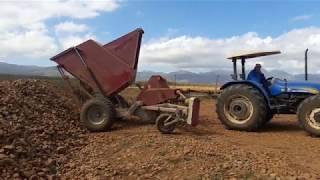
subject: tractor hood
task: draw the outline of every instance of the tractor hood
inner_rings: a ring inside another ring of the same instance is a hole
[[[309,82],[293,82],[277,79],[272,83],[272,84],[270,88],[271,90],[272,95],[278,95],[284,92],[297,93],[303,93],[318,94],[320,91],[320,85],[319,83]]]
[[[299,90],[303,90],[303,89],[310,93],[315,94],[319,93],[320,89],[320,85],[319,83],[309,82],[288,82],[288,90],[290,87],[291,91],[292,91],[296,89]]]

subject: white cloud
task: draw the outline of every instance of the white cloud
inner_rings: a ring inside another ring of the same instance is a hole
[[[82,36],[83,35],[73,35],[63,36],[58,39],[59,42],[63,48],[64,49],[66,49],[72,47],[81,43],[85,41],[86,40],[91,39],[95,39],[97,38],[93,35],[89,33]]]
[[[89,32],[89,28],[87,25],[83,24],[78,24],[71,21],[66,21],[68,22],[63,22],[56,25],[55,28],[56,36],[59,44],[62,49],[66,49],[70,47],[74,46],[86,40],[91,39],[96,39],[96,37]]]
[[[303,21],[308,20],[312,18],[312,15],[308,14],[306,14],[304,15],[296,16],[291,19],[291,21]]]
[[[12,57],[31,57],[38,58],[49,57],[61,50],[60,44],[57,42],[62,42],[49,33],[47,25],[47,20],[66,17],[74,20],[78,20],[95,17],[104,12],[110,12],[116,10],[119,6],[118,0],[92,0],[88,1],[82,0],[67,0],[33,1],[14,0],[10,1],[0,1],[0,55],[8,59]],[[71,22],[66,22],[56,26],[57,33],[62,33],[71,32],[70,37],[66,37],[66,42],[61,43],[64,45],[69,43],[67,42],[77,42],[77,39],[89,36],[87,34],[88,27],[83,24],[78,24]],[[78,35],[71,34],[75,32],[79,33],[83,31],[84,35],[76,34]]]
[[[14,28],[18,26],[25,26],[46,20],[51,18],[64,17],[69,17],[77,19],[91,18],[96,16],[103,12],[108,12],[116,10],[119,6],[118,1],[116,0],[109,0],[105,1],[93,0],[88,1],[80,0],[70,0],[32,1],[25,1],[19,0],[17,1],[1,1],[0,4],[0,29],[7,29]]]
[[[89,29],[87,25],[83,24],[77,24],[73,22],[69,21],[65,22],[63,22],[58,24],[55,26],[55,30],[57,34],[62,33],[78,33],[87,31]]]
[[[57,51],[58,47],[55,42],[54,38],[49,36],[46,28],[43,23],[35,23],[25,28],[20,28],[10,31],[4,31],[0,33],[0,56],[5,57],[12,56],[16,57],[22,55],[28,57],[36,58],[40,58],[52,55],[51,53]]]
[[[251,32],[242,35],[219,39],[213,39],[202,37],[181,36],[173,38],[162,38],[145,43],[142,47],[141,58],[141,67],[153,65],[154,66],[159,65],[165,69],[181,69],[197,71],[207,71],[221,69],[227,69],[231,68],[231,61],[226,59],[226,56],[234,52],[246,50],[281,50],[283,54],[262,58],[248,60],[248,65],[252,67],[254,63],[264,61],[264,66],[268,69],[275,69],[284,70],[293,73],[299,73],[303,72],[304,58],[304,50],[309,47],[310,61],[310,72],[317,72],[318,67],[320,67],[320,61],[317,60],[320,55],[320,28],[314,27],[309,28],[295,29],[275,37],[260,37],[257,33]]]

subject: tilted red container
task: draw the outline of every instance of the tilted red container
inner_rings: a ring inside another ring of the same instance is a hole
[[[74,47],[70,48],[51,58],[54,61],[61,67],[85,84],[96,90],[98,90],[106,96],[111,96],[121,91],[132,83],[135,79],[142,37],[144,31],[139,28],[105,45],[101,45],[93,40],[89,40]]]

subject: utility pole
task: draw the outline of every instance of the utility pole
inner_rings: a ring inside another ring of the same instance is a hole
[[[219,75],[216,75],[215,89],[215,94],[218,94],[218,87]]]

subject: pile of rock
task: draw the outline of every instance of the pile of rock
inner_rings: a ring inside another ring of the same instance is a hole
[[[78,110],[68,97],[64,96],[62,93],[58,93],[56,88],[48,82],[37,80],[16,80],[14,81],[4,81],[0,82],[0,178],[8,179],[17,178],[37,178],[41,177],[46,179],[59,175],[63,166],[69,159],[72,153],[83,146],[85,142],[84,130],[80,127]]]

